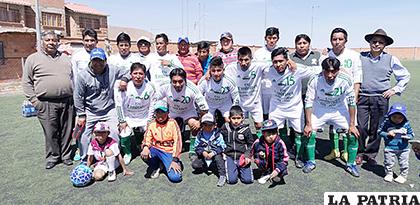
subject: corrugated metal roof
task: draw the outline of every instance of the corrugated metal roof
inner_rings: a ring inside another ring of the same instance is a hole
[[[73,3],[65,3],[65,8],[67,8],[75,12],[79,13],[90,14],[95,15],[106,16],[108,15],[97,10],[86,5]]]

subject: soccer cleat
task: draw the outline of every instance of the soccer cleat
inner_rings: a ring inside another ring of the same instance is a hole
[[[304,167],[304,162],[298,159],[297,160],[296,158],[295,163],[296,168],[300,168],[299,169]]]
[[[355,177],[359,177],[360,175],[356,165],[355,164],[353,165],[347,165],[347,166],[346,170],[353,176]]]
[[[131,161],[132,157],[132,155],[130,154],[125,154],[123,158],[124,160],[125,165],[129,165]]]
[[[314,170],[316,168],[316,164],[314,162],[308,161],[304,166],[302,170],[304,173],[311,173],[313,169]]]
[[[340,154],[338,150],[334,149],[332,150],[331,150],[330,154],[329,154],[323,158],[325,159],[323,160],[329,161],[340,157]]]
[[[113,171],[108,172],[108,181],[111,182],[115,181],[116,179],[116,171],[115,170]]]
[[[388,182],[392,182],[394,180],[393,175],[393,173],[389,173],[384,177],[384,181]]]
[[[406,182],[407,181],[406,177],[405,177],[401,175],[398,176],[398,177],[393,180],[396,182],[402,184]]]
[[[348,160],[348,152],[342,152],[341,155],[341,159],[345,162],[349,161]]]
[[[226,176],[220,176],[217,183],[217,186],[220,187],[224,186],[226,182]]]

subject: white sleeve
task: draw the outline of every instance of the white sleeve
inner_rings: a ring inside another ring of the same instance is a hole
[[[350,107],[354,107],[356,106],[355,99],[355,94],[353,85],[349,84],[349,86],[347,86],[346,93],[346,97],[348,106]]]
[[[110,149],[113,153],[116,158],[120,153],[119,146],[118,148],[118,143],[115,143],[111,145],[110,148]]]
[[[408,70],[402,65],[399,59],[393,56],[392,55],[391,63],[392,63],[391,67],[393,71],[394,76],[396,80],[397,81],[395,86],[393,87],[394,91],[398,94],[401,94],[405,89],[410,79],[410,74]]]
[[[312,76],[308,83],[308,85],[305,100],[305,108],[312,108],[314,99],[315,99],[315,88],[317,75],[313,76]]]
[[[91,143],[89,143],[88,148],[87,155],[94,155],[93,147],[92,147]]]
[[[355,59],[355,60],[354,64],[355,62],[353,73],[353,83],[362,83],[363,79],[363,75],[361,59],[361,56],[358,52],[358,56]]]

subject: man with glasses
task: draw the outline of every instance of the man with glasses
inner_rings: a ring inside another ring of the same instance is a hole
[[[377,164],[375,158],[379,150],[381,142],[381,137],[377,135],[378,126],[382,122],[384,117],[388,110],[389,100],[395,94],[400,95],[405,89],[410,79],[410,74],[406,68],[401,63],[399,59],[385,52],[384,48],[393,43],[393,39],[387,35],[384,30],[378,29],[372,34],[365,35],[365,40],[370,44],[370,51],[360,53],[363,71],[363,83],[360,88],[360,97],[357,106],[357,115],[358,125],[360,133],[357,163],[361,164],[363,160],[367,161],[368,165],[373,166]],[[396,80],[396,85],[392,87],[390,81],[392,72]],[[368,139],[367,144],[365,139]]]

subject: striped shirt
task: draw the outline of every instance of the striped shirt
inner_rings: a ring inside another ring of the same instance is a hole
[[[183,56],[177,54],[178,58],[184,67],[185,72],[186,70],[187,75],[187,79],[193,82],[198,83],[198,82],[201,78],[203,75],[203,71],[200,63],[195,55],[188,54]]]

